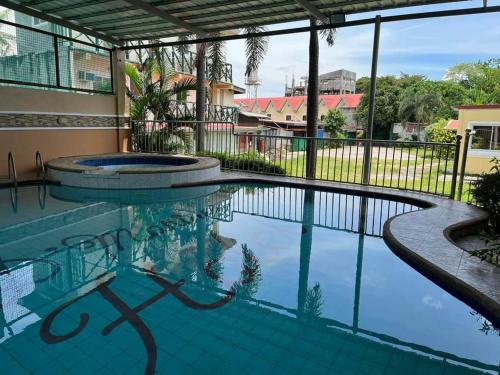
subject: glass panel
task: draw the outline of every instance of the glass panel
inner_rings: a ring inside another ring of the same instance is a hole
[[[471,146],[472,149],[487,150],[494,150],[499,149],[498,140],[498,127],[492,126],[474,126],[473,129],[475,133],[472,137],[472,141]]]

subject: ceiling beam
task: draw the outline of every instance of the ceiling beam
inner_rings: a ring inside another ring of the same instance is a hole
[[[171,15],[165,11],[154,6],[144,1],[140,0],[124,0],[124,1],[153,15],[164,19],[173,24],[193,33],[201,36],[205,36],[206,32],[200,28],[192,25],[178,18]]]
[[[319,21],[324,24],[329,24],[330,22],[329,18],[322,13],[319,9],[308,0],[294,0],[298,3],[305,9],[314,17]]]
[[[43,12],[15,3],[9,0],[1,0],[0,5],[10,9],[16,11],[59,25],[97,38],[111,43],[117,45],[122,46],[123,42],[113,37],[79,25],[65,20],[57,17],[52,16]]]

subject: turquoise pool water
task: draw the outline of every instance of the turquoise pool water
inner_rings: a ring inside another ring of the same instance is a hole
[[[393,215],[419,209],[408,204],[355,196],[291,188],[247,185],[223,185],[184,189],[117,191],[102,191],[53,186],[0,190],[0,374],[48,373],[103,374],[251,373],[400,374],[453,374],[498,373],[500,364],[500,334],[483,317],[408,266],[390,251],[381,236],[383,222]]]

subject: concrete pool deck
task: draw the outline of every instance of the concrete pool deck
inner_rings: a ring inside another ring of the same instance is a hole
[[[460,237],[460,233],[485,225],[489,215],[482,209],[449,199],[425,194],[351,184],[309,180],[277,176],[272,176],[235,172],[222,172],[220,176],[194,184],[172,185],[176,187],[211,184],[243,182],[286,185],[301,188],[308,188],[367,196],[410,203],[425,209],[398,215],[388,220],[384,225],[384,239],[393,251],[397,255],[416,270],[443,288],[481,313],[497,327],[500,327],[500,268],[470,255],[467,251],[459,247],[452,238]]]

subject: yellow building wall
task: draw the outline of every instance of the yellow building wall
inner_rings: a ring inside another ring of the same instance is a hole
[[[465,146],[465,130],[472,127],[473,124],[482,122],[489,123],[500,123],[500,108],[480,108],[476,109],[459,109],[459,125],[457,133],[463,136],[462,141],[459,166],[461,165],[463,152]],[[489,171],[491,167],[490,160],[494,157],[500,157],[500,151],[483,151],[473,150],[469,148],[467,158],[465,170],[467,174],[478,174]]]
[[[291,116],[291,121],[302,121],[307,114],[307,106],[305,102],[301,104],[295,112],[287,101],[280,110],[276,109],[271,103],[266,110],[262,110],[256,105],[249,111],[260,114],[265,115],[271,115],[270,118],[276,121],[287,121],[287,116]],[[325,101],[320,101],[318,108],[318,121],[321,121],[322,116],[326,116],[329,109],[324,102]]]

